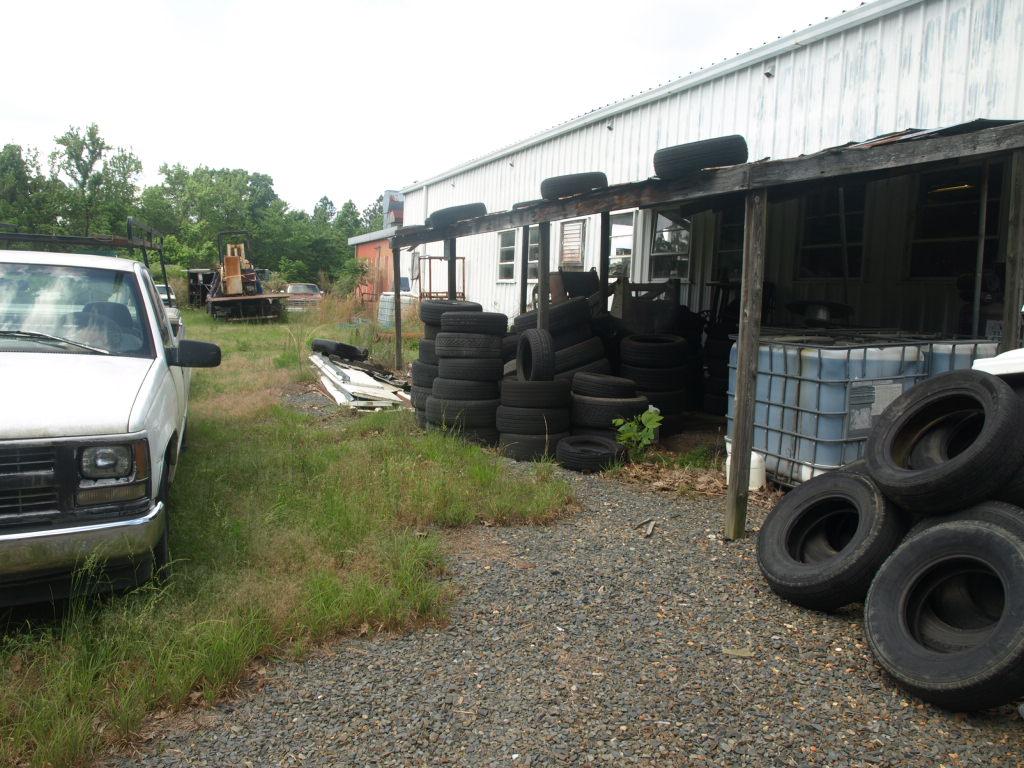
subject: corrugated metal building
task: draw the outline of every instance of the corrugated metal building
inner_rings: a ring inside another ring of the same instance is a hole
[[[540,181],[552,175],[603,170],[612,184],[648,178],[653,172],[651,157],[657,148],[737,132],[746,138],[752,158],[794,156],[911,127],[926,128],[956,124],[976,118],[1013,118],[1024,114],[1024,0],[878,0],[737,57],[622,102],[599,109],[405,189],[405,224],[422,223],[430,211],[480,200],[493,212],[539,196]],[[917,175],[875,182],[845,192],[846,224],[856,272],[846,280],[834,273],[832,226],[836,221],[835,200],[823,192],[771,204],[769,212],[769,274],[779,306],[799,297],[838,300],[870,307],[858,323],[908,329],[956,332],[962,308],[954,281],[960,265],[956,233],[928,223],[943,217],[926,200],[928,191],[949,189],[965,213],[978,198],[962,190],[971,178],[928,178]],[[742,209],[740,205],[692,214],[678,211],[625,210],[613,216],[612,274],[627,274],[633,282],[682,281],[684,302],[696,309],[708,306],[707,281],[734,278],[739,266]],[[492,310],[517,313],[521,232],[509,231],[460,239],[458,256],[466,258],[466,296]],[[551,268],[590,268],[598,264],[598,216],[553,223],[551,237]],[[998,167],[990,189],[990,204],[1000,222]],[[973,264],[974,236],[963,232],[963,252]],[[440,243],[418,248],[422,254],[441,255]],[[997,231],[992,232],[994,251],[1001,247]],[[887,296],[899,286],[902,300]],[[920,300],[906,302],[907,290]]]

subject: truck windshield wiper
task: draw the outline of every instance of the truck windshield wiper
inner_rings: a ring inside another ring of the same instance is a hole
[[[38,332],[19,330],[0,330],[0,337],[21,338],[65,344],[90,351],[95,353],[107,355],[111,353],[107,350],[62,337]]]

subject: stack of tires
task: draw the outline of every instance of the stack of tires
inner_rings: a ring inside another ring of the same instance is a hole
[[[498,444],[504,454],[518,461],[531,461],[554,455],[557,446],[562,439],[569,436],[570,420],[570,384],[563,380],[547,380],[523,381],[516,379],[507,379],[502,382],[499,406],[497,410],[496,423],[500,435]]]
[[[726,415],[728,407],[729,364],[733,342],[732,336],[738,331],[735,326],[724,324],[707,326],[703,358],[707,376],[704,383],[704,412],[720,416]]]
[[[645,396],[651,405],[657,407],[663,416],[662,434],[673,434],[681,430],[683,425],[683,413],[687,399],[686,383],[691,380],[699,366],[699,360],[682,337],[666,334],[631,335],[622,340],[620,348],[620,373],[622,377],[634,381],[639,394]]]
[[[502,374],[502,342],[507,330],[508,319],[504,314],[478,311],[447,311],[440,316],[440,330],[434,340],[434,351],[438,360],[437,375],[433,382],[430,396],[426,400],[425,414],[427,427],[456,432],[466,439],[488,445],[497,444],[496,412],[499,405],[499,384]]]
[[[609,373],[611,369],[602,340],[594,333],[591,323],[591,311],[589,301],[584,298],[573,298],[566,302],[549,307],[549,332],[551,336],[552,363],[551,378],[570,381],[577,372],[588,372]],[[531,311],[513,318],[513,332],[519,334],[537,327],[537,311]]]
[[[758,538],[758,563],[771,588],[785,599],[808,608],[831,611],[853,602],[865,601],[864,625],[868,643],[878,662],[901,687],[924,700],[952,710],[976,710],[1005,704],[1024,696],[1024,412],[1024,401],[1005,380],[980,371],[957,371],[926,380],[895,400],[877,420],[867,441],[864,460],[806,482],[783,498],[766,519]]]
[[[584,372],[576,375],[572,381],[572,408],[571,412],[572,434],[604,437],[615,441],[618,433],[613,421],[618,418],[630,419],[641,414],[648,409],[649,401],[645,396],[639,395],[635,381],[619,377]]]
[[[417,424],[421,427],[427,427],[426,412],[427,399],[432,393],[433,382],[438,377],[438,359],[436,354],[435,341],[437,334],[441,332],[441,320],[444,314],[449,311],[472,312],[482,312],[482,307],[479,303],[460,300],[429,300],[421,302],[419,309],[420,318],[424,324],[424,339],[420,339],[418,360],[412,362],[412,376],[411,399],[416,415]]]

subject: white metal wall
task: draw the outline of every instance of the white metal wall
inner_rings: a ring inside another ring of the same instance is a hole
[[[652,156],[657,148],[736,132],[746,137],[752,159],[790,157],[904,128],[933,128],[980,118],[1024,118],[1024,0],[881,0],[850,12],[847,25],[830,34],[815,34],[815,27],[682,80],[675,91],[616,114],[600,111],[598,120],[486,162],[406,190],[406,224],[421,223],[431,210],[481,200],[490,211],[508,210],[515,202],[538,198],[541,179],[561,174],[602,169],[612,184],[645,179],[653,173]],[[515,314],[518,300],[517,283],[497,281],[497,233],[460,239],[459,255],[467,257],[467,295],[490,309]],[[598,217],[591,217],[587,227],[587,268],[597,265]],[[558,225],[552,227],[552,268],[556,268]],[[440,254],[440,243],[420,249]]]

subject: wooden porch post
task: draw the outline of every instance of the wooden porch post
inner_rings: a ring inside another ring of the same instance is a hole
[[[539,251],[538,274],[538,304],[537,329],[549,330],[549,323],[548,319],[550,299],[549,282],[549,270],[550,266],[549,257],[550,223],[544,222],[539,224]]]
[[[980,331],[980,313],[982,290],[982,280],[984,268],[985,241],[986,237],[987,223],[988,192],[990,171],[990,162],[986,160],[983,166],[980,188],[980,194],[978,220],[978,231],[972,307],[972,338],[978,338]]]
[[[1000,353],[1018,347],[1021,329],[1022,285],[1024,278],[1024,207],[1024,150],[1017,149],[1012,154],[1009,166],[1009,190],[1004,307],[1003,324],[1003,334],[999,349]]]
[[[456,241],[455,237],[444,240],[444,256],[447,261],[447,270],[448,280],[447,291],[449,300],[455,300],[457,297]]]
[[[395,355],[395,370],[400,372],[403,368],[402,308],[401,295],[401,271],[400,248],[393,238],[390,243],[393,263],[393,285],[395,306],[394,311],[395,315],[394,324],[396,342]]]
[[[755,189],[747,194],[745,206],[744,236],[741,285],[737,373],[730,478],[726,500],[725,537],[732,540],[744,537],[747,507],[750,461],[753,439],[753,427],[761,317],[766,234],[767,189]]]
[[[528,297],[528,282],[529,244],[530,226],[522,226],[521,235],[520,253],[521,257],[519,289],[520,294],[519,301],[519,313],[522,314],[526,312]]]
[[[607,299],[609,280],[611,245],[611,231],[610,212],[601,212],[600,219],[600,251],[599,266],[600,294],[604,299],[601,310],[607,310]]]

